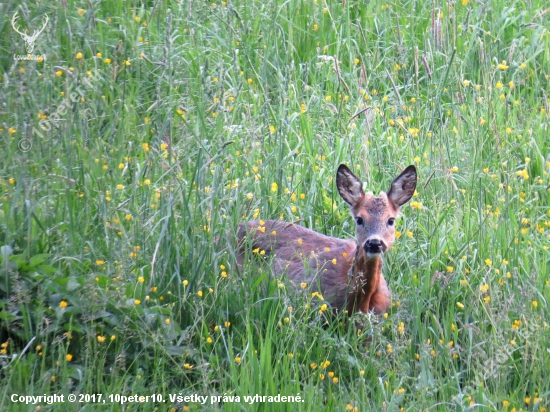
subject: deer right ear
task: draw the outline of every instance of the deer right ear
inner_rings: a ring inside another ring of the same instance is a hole
[[[415,191],[417,183],[417,172],[414,165],[410,165],[392,182],[391,187],[387,195],[390,201],[398,208],[399,208],[410,200]]]
[[[336,183],[340,196],[351,206],[357,204],[364,195],[362,188],[362,183],[351,171],[345,164],[341,164],[338,169],[336,179]]]

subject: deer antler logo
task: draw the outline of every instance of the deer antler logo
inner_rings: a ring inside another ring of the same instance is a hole
[[[34,31],[32,35],[28,35],[24,32],[20,31],[17,27],[18,13],[17,11],[13,16],[11,21],[13,29],[22,36],[23,40],[25,41],[25,45],[27,53],[30,54],[32,53],[35,45],[36,40],[45,28],[49,20],[48,16],[44,14],[42,28]]]

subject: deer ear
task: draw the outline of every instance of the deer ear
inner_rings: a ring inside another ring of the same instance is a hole
[[[336,178],[336,182],[339,193],[342,198],[351,206],[357,204],[364,195],[362,188],[362,183],[351,171],[345,164],[341,164],[338,169]]]
[[[417,172],[414,165],[409,165],[392,183],[390,189],[387,195],[389,200],[393,203],[396,208],[399,208],[410,200],[415,191],[417,183]]]

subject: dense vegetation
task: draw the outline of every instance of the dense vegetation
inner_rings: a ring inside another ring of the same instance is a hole
[[[544,0],[425,2],[287,0],[224,2],[114,0],[107,2],[7,2],[0,6],[0,188],[0,385],[2,410],[36,411],[36,406],[12,402],[11,395],[80,394],[162,395],[166,402],[40,405],[40,410],[218,410],[547,410],[550,396],[550,305],[550,134],[550,13]],[[366,316],[367,326],[359,333],[340,316],[334,318],[307,286],[295,294],[284,279],[272,278],[269,260],[237,270],[233,244],[238,222],[250,219],[286,219],[336,237],[354,236],[354,225],[335,187],[335,172],[339,163],[347,163],[374,193],[385,189],[402,168],[414,163],[420,172],[417,192],[397,224],[399,239],[385,258],[384,274],[393,293],[393,306],[385,317]],[[26,55],[24,39],[11,22],[16,11],[18,31],[30,33],[48,20],[29,61],[15,58]],[[300,396],[305,402],[246,403],[243,396]],[[182,396],[240,396],[239,400],[209,398],[207,406]]]

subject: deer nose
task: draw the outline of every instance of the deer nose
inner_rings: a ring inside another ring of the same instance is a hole
[[[371,238],[366,241],[363,247],[365,252],[368,254],[379,254],[384,252],[387,250],[387,246],[385,244],[381,239],[377,238]]]

